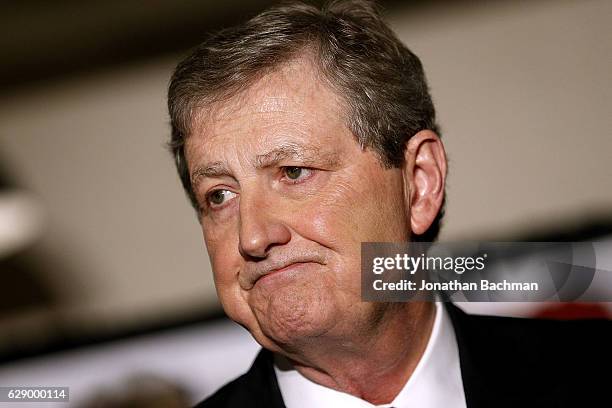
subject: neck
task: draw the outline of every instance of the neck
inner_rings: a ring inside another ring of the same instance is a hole
[[[396,397],[413,373],[424,352],[432,330],[435,313],[435,305],[430,302],[411,302],[402,304],[387,304],[376,324],[360,333],[332,339],[317,339],[287,352],[295,369],[308,379],[326,387],[350,394],[374,404],[382,404],[389,403]]]

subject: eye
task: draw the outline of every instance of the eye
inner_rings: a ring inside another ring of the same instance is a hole
[[[302,181],[308,178],[313,174],[313,170],[308,168],[302,167],[293,166],[283,167],[283,172],[285,176],[289,182],[294,183]]]
[[[223,189],[219,189],[211,192],[207,195],[207,204],[211,207],[218,207],[223,205],[227,201],[231,199],[236,196],[236,193],[228,190]]]

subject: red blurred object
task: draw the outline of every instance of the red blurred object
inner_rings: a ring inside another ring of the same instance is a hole
[[[589,319],[597,318],[612,319],[612,305],[608,303],[550,303],[535,313],[533,317],[540,318],[566,320]]]

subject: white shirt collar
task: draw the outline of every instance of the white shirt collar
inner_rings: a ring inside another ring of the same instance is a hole
[[[376,406],[354,396],[325,387],[315,383],[306,378],[293,369],[287,370],[281,370],[275,363],[274,367],[282,397],[287,408],[310,408],[314,407],[357,408],[389,407],[400,408],[416,407],[421,408],[466,408],[465,398],[460,369],[458,347],[453,327],[445,307],[441,302],[436,302],[436,313],[431,334],[424,353],[413,373],[396,398],[389,404],[380,405]]]

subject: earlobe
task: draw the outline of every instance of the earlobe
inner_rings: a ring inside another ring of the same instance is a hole
[[[423,130],[414,135],[408,142],[405,152],[404,169],[405,199],[409,204],[409,216],[412,233],[418,235],[425,233],[432,224],[441,209],[444,200],[447,163],[444,147],[436,133],[430,130]]]

